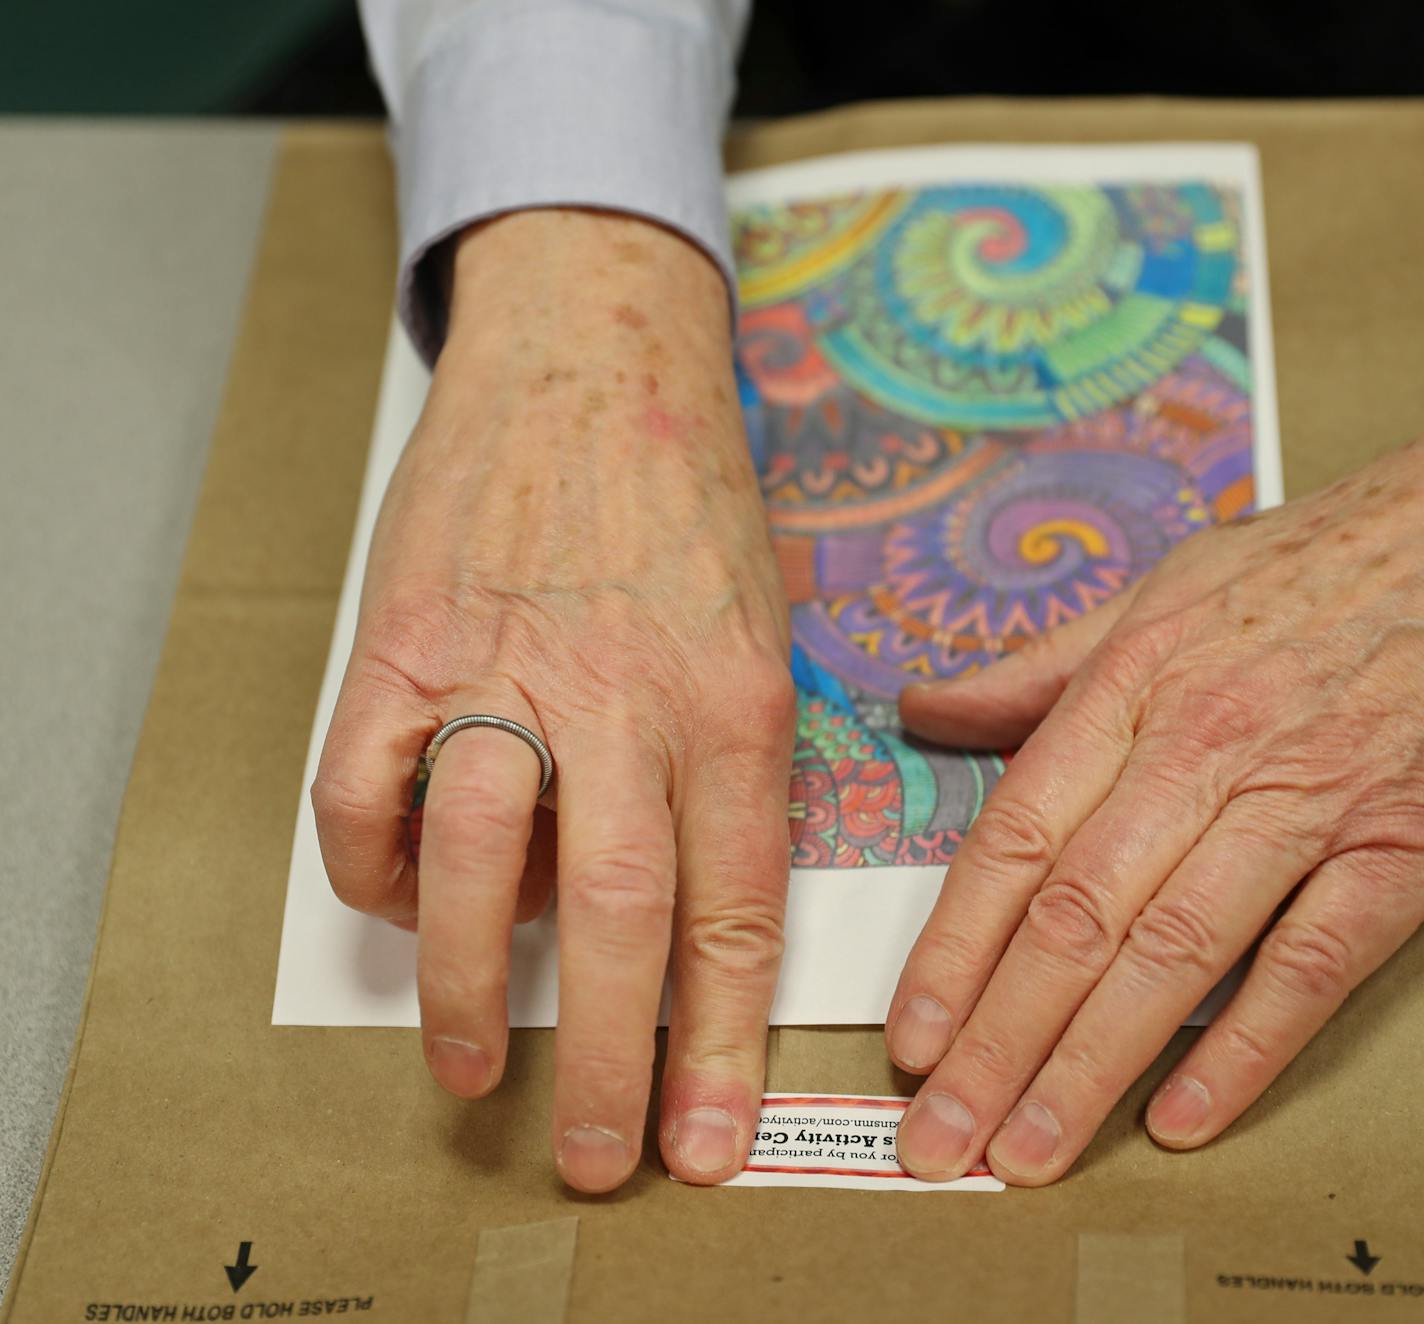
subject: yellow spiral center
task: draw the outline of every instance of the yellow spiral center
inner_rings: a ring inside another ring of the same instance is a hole
[[[1062,553],[1064,538],[1071,538],[1077,541],[1088,555],[1096,557],[1106,556],[1110,550],[1107,540],[1100,530],[1084,522],[1070,519],[1056,519],[1043,522],[1026,531],[1019,539],[1019,554],[1026,562],[1036,565],[1047,564]]]

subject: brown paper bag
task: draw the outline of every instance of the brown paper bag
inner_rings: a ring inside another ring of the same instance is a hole
[[[641,1172],[617,1195],[586,1199],[562,1188],[549,1162],[550,1031],[516,1032],[504,1087],[478,1106],[447,1098],[426,1078],[415,1031],[272,1028],[269,1016],[289,848],[306,744],[351,529],[388,323],[394,255],[389,170],[378,128],[289,130],[169,635],[127,797],[79,1044],[4,1319],[14,1324],[93,1319],[293,1318],[341,1311],[392,1320],[867,1320],[1322,1320],[1413,1315],[1424,1309],[1424,1253],[1417,1230],[1424,1154],[1424,949],[1416,941],[1365,986],[1244,1120],[1199,1154],[1161,1152],[1140,1129],[1141,1107],[1187,1033],[1123,1102],[1070,1176],[1051,1188],[982,1195],[697,1189],[669,1182],[650,1146]],[[860,107],[740,132],[729,146],[730,164],[743,168],[838,150],[941,141],[1254,140],[1262,151],[1288,492],[1308,491],[1423,431],[1424,110],[1413,104],[1070,103],[972,100]],[[886,1064],[877,1029],[778,1030],[768,1078],[771,1089],[910,1092]],[[1360,1238],[1381,1260],[1368,1277],[1348,1258]]]

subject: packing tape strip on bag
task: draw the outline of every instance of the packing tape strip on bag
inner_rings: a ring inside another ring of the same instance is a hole
[[[464,1324],[501,1324],[505,1321],[517,1321],[521,1324],[561,1324],[565,1317],[575,1252],[578,1217],[568,1217],[555,1220],[483,1229],[479,1235]]]
[[[1185,1324],[1185,1247],[1181,1235],[1144,1235],[1081,1233],[1078,1242],[1075,1324]]]

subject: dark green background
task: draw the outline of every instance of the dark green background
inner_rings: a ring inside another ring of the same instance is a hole
[[[825,0],[757,0],[742,65],[738,115],[778,115],[870,98],[977,93],[1048,95],[1152,92],[1193,95],[1317,96],[1424,93],[1424,3],[1392,4],[1377,0],[1198,0],[1190,7],[1115,0],[1084,5],[1046,0],[862,0],[834,7]],[[369,75],[354,0],[0,0],[0,113],[175,114],[380,114],[380,97]],[[846,12],[866,16],[858,24],[833,19]]]
[[[0,113],[191,114],[285,111],[320,113],[379,112],[380,102],[367,73],[353,0],[0,0]]]

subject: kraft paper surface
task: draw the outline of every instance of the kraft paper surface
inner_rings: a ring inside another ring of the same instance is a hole
[[[168,638],[129,787],[81,1034],[37,1203],[3,1318],[13,1324],[92,1319],[299,1317],[336,1312],[416,1322],[464,1321],[483,1231],[578,1217],[566,1317],[570,1321],[946,1319],[1067,1321],[1110,1280],[1113,1318],[1129,1318],[1133,1270],[1103,1274],[1078,1295],[1079,1238],[1121,1249],[1181,1243],[1185,1319],[1217,1322],[1405,1317],[1420,1311],[1419,1171],[1424,1161],[1424,945],[1414,942],[1363,987],[1247,1117],[1207,1150],[1185,1156],[1156,1149],[1139,1124],[1145,1098],[1192,1033],[1186,1031],[1116,1110],[1072,1174],[1052,1188],[937,1199],[824,1189],[702,1190],[669,1181],[650,1145],[641,1171],[614,1197],[577,1197],[555,1179],[547,1146],[552,1032],[516,1032],[506,1081],[493,1099],[471,1106],[444,1095],[426,1077],[415,1031],[272,1028],[269,1018],[294,806],[360,482],[392,293],[394,246],[390,173],[379,127],[289,130]],[[743,168],[832,151],[937,141],[1252,140],[1262,152],[1287,495],[1311,490],[1424,431],[1424,374],[1418,369],[1424,281],[1424,109],[1420,105],[973,101],[859,107],[756,128],[730,142],[730,164]],[[889,1068],[875,1029],[778,1030],[769,1089],[907,1094],[913,1083]],[[1367,1276],[1350,1258],[1359,1239],[1379,1261]],[[1146,1283],[1143,1319],[1161,1296]]]

